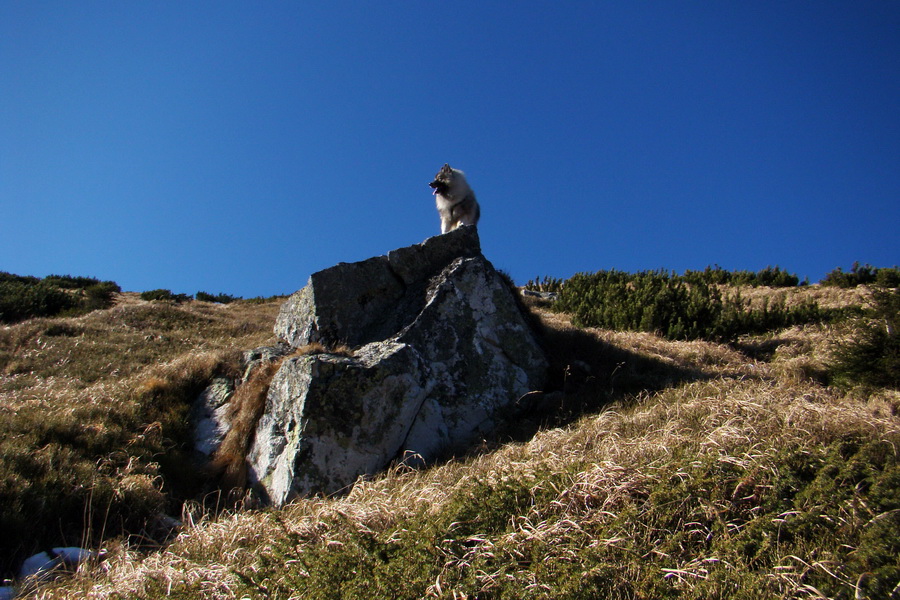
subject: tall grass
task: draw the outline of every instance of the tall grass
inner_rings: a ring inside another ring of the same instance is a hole
[[[571,418],[551,421],[520,441],[484,446],[459,459],[418,472],[401,466],[379,477],[358,482],[346,498],[306,498],[279,510],[241,512],[195,522],[163,550],[142,556],[127,544],[114,547],[102,570],[49,586],[39,593],[44,598],[656,598],[892,598],[900,591],[900,395],[882,388],[841,390],[803,373],[825,370],[841,324],[803,324],[770,334],[747,336],[736,346],[699,341],[669,341],[649,333],[572,328],[564,315],[541,313],[546,346],[555,351],[554,378],[563,389],[573,366],[582,372],[558,401]],[[602,395],[602,402],[590,403],[590,395]]]
[[[218,486],[235,498],[242,496],[246,490],[247,478],[247,457],[254,438],[256,427],[265,410],[267,396],[271,382],[285,359],[298,356],[327,353],[348,356],[352,355],[350,349],[342,344],[329,349],[319,342],[314,342],[293,350],[288,354],[259,365],[249,375],[246,381],[240,384],[228,404],[226,417],[229,427],[219,446],[216,450],[208,468],[211,475],[217,480]]]
[[[124,552],[110,559],[106,575],[75,581],[44,597],[113,597],[236,598],[247,597],[370,598],[636,598],[889,597],[900,578],[897,556],[898,429],[885,398],[862,402],[813,386],[784,387],[776,382],[721,380],[692,384],[645,397],[629,408],[613,408],[569,427],[540,433],[529,442],[420,473],[398,470],[376,481],[359,483],[349,498],[338,500],[306,499],[282,510],[237,515],[201,525],[182,534],[168,550],[141,560]]]
[[[119,295],[119,306],[77,317],[29,320],[0,329],[0,484],[0,570],[13,573],[22,557],[51,546],[97,544],[103,539],[125,534],[134,544],[161,543],[170,532],[165,515],[180,517],[180,502],[203,490],[204,480],[190,459],[188,406],[213,375],[234,371],[240,350],[264,344],[271,338],[271,324],[279,303],[244,305],[237,303],[222,307],[201,304],[151,305],[138,301],[134,295]]]
[[[227,419],[230,427],[213,457],[210,466],[213,475],[219,479],[220,485],[225,491],[238,489],[242,491],[246,484],[247,468],[246,462],[255,429],[264,411],[266,399],[271,381],[281,365],[283,358],[260,365],[256,368],[247,381],[238,387],[228,405]]]

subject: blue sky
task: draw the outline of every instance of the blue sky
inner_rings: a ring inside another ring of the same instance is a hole
[[[848,268],[854,260],[886,267],[900,264],[900,2],[424,2],[56,2],[0,0],[0,270],[29,275],[67,274],[112,279],[131,292],[160,288],[191,294],[199,290],[248,297],[292,293],[316,270],[389,252],[439,233],[439,222],[428,182],[444,162],[465,170],[483,208],[479,231],[485,256],[521,284],[533,277],[609,269],[759,269],[776,264],[814,282],[839,265]]]

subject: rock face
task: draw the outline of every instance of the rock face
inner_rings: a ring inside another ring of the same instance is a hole
[[[227,417],[227,404],[234,391],[234,384],[231,379],[224,377],[215,377],[194,403],[191,416],[194,427],[194,446],[197,451],[208,457],[218,448],[229,428]]]
[[[305,287],[291,296],[282,307],[275,325],[275,334],[296,348],[319,340],[345,343],[354,346],[385,339],[413,321],[415,316],[410,312],[417,308],[421,310],[428,280],[439,273],[455,259],[466,257],[482,257],[477,230],[473,227],[465,227],[452,234],[432,237],[421,244],[395,250],[386,255],[354,263],[342,263],[312,275]]]
[[[354,348],[352,357],[324,354],[293,356],[285,359],[269,388],[265,412],[259,423],[248,459],[251,481],[276,505],[295,495],[340,493],[362,475],[376,473],[398,458],[424,464],[470,446],[514,411],[512,407],[519,396],[543,386],[547,363],[505,282],[481,253],[476,228],[463,227],[415,246],[395,250],[387,255],[352,264],[343,263],[312,275],[307,285],[283,304],[274,332],[295,348],[317,341],[325,345],[345,344]]]
[[[214,378],[193,404],[190,417],[193,427],[194,449],[208,459],[216,451],[230,428],[230,423],[228,419],[229,403],[235,390],[235,383],[231,378],[219,376]],[[290,348],[286,343],[275,346],[258,348],[244,352],[241,359],[242,375],[238,380],[238,385],[246,383],[253,369],[260,364],[273,361],[289,352]]]

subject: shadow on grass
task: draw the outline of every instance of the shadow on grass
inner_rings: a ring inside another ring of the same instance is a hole
[[[564,426],[585,415],[598,412],[608,405],[645,392],[655,392],[687,382],[720,377],[721,372],[715,374],[698,367],[688,367],[626,349],[599,338],[591,332],[573,327],[555,327],[544,322],[531,312],[529,321],[547,355],[550,364],[546,389],[541,392],[532,392],[518,401],[519,412],[499,428],[494,438],[488,441],[483,449],[488,451],[507,441],[527,441],[542,429]]]
[[[791,340],[780,338],[770,338],[772,339],[752,340],[742,340],[731,344],[732,347],[753,359],[764,361],[769,361],[773,359],[778,349],[783,345],[791,343]]]

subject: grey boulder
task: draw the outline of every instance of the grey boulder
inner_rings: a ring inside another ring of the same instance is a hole
[[[313,275],[306,286],[284,303],[274,331],[295,348],[316,341],[326,346],[345,344],[354,348],[352,357],[324,354],[293,356],[285,359],[272,382],[248,458],[251,481],[270,503],[280,505],[296,495],[340,493],[362,476],[377,473],[399,459],[422,465],[465,450],[514,415],[516,399],[543,386],[548,362],[516,303],[513,291],[481,253],[476,228],[463,227],[420,244],[357,263],[343,263]]]

